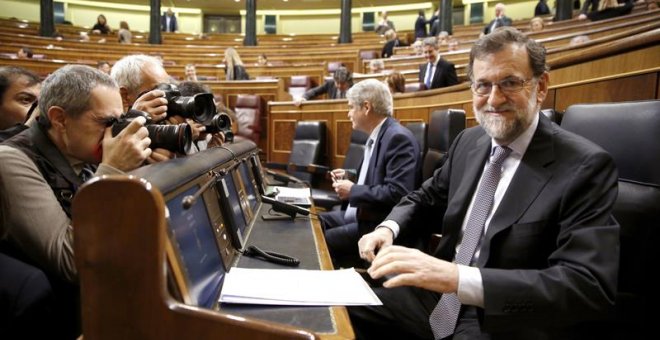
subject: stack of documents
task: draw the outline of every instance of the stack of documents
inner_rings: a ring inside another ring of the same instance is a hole
[[[276,186],[274,190],[277,191],[277,195],[275,197],[278,201],[290,204],[298,205],[303,206],[311,206],[312,201],[310,200],[311,194],[311,190],[308,188],[292,188],[288,187]]]
[[[332,270],[332,271],[289,269],[250,269],[233,267],[226,275],[220,297],[220,303],[237,303],[275,305],[307,305],[312,306],[347,305],[383,305],[370,287],[354,269]]]

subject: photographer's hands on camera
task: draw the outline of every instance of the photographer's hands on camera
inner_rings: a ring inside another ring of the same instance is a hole
[[[127,127],[114,137],[112,137],[112,127],[106,127],[103,142],[102,140],[103,150],[101,163],[103,163],[123,171],[130,171],[142,165],[144,161],[152,155],[152,151],[149,147],[151,140],[148,136],[148,131],[144,126],[146,119],[142,117],[138,117],[129,123]]]

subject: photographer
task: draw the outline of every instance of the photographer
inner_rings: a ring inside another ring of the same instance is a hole
[[[197,140],[204,131],[203,124],[195,124],[192,120],[182,116],[181,112],[168,112],[168,108],[173,106],[168,100],[168,94],[176,93],[174,88],[166,84],[172,84],[172,80],[158,59],[144,55],[131,55],[123,58],[113,65],[111,73],[112,78],[118,83],[125,111],[132,109],[148,113],[154,122],[161,122],[165,120],[171,124],[179,124],[186,122],[192,127],[193,140]],[[147,161],[151,163],[165,160],[175,157],[174,152],[160,148],[155,148],[153,154]]]
[[[78,65],[71,65],[60,68],[50,75],[43,83],[38,106],[40,114],[36,124],[0,145],[0,177],[2,181],[0,197],[12,199],[6,202],[10,207],[2,212],[6,217],[5,223],[0,226],[3,244],[10,246],[47,273],[69,282],[77,282],[77,273],[73,255],[73,233],[71,223],[71,203],[78,188],[90,177],[108,174],[121,174],[139,167],[151,153],[147,129],[143,127],[144,118],[135,119],[115,137],[111,137],[111,129],[106,127],[108,121],[120,117],[123,111],[118,87],[110,77],[91,67]]]

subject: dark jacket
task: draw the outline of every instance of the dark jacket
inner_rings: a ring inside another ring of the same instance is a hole
[[[458,80],[454,64],[442,58],[440,58],[436,64],[434,75],[429,89],[432,89],[450,86],[458,84]],[[428,67],[428,63],[420,65],[419,76],[419,82],[423,84],[425,83],[427,69]]]
[[[233,70],[234,68],[234,78],[232,79],[226,79],[229,80],[249,80],[250,78],[244,66],[240,65],[234,65]]]
[[[491,31],[491,29],[494,29],[505,26],[510,26],[512,25],[512,21],[509,17],[503,16],[502,17],[494,19],[487,25],[484,28],[483,33],[488,35]],[[495,26],[493,27],[494,22]]]
[[[426,21],[424,17],[420,15],[416,20],[415,25],[415,37],[416,39],[421,38],[423,38],[427,36],[427,32]]]
[[[178,25],[176,16],[173,14],[170,19],[169,31],[167,28],[167,22],[166,20],[167,14],[163,14],[161,18],[161,31],[165,31],[174,32],[178,31]]]

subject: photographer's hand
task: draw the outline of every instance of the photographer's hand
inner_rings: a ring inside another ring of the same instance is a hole
[[[149,147],[151,141],[148,135],[148,131],[144,126],[146,121],[144,117],[138,117],[131,121],[129,125],[113,138],[111,127],[106,128],[104,137],[102,142],[103,150],[102,163],[106,164],[122,171],[129,171],[139,167],[151,155],[152,151]]]
[[[167,104],[167,100],[165,97],[165,92],[161,90],[153,90],[144,94],[137,99],[133,105],[132,109],[143,111],[148,113],[151,117],[154,122],[158,122],[166,118]]]
[[[150,156],[147,159],[147,163],[151,164],[160,162],[175,158],[176,158],[176,153],[173,152],[166,149],[160,148],[156,148],[158,149],[154,149]]]

